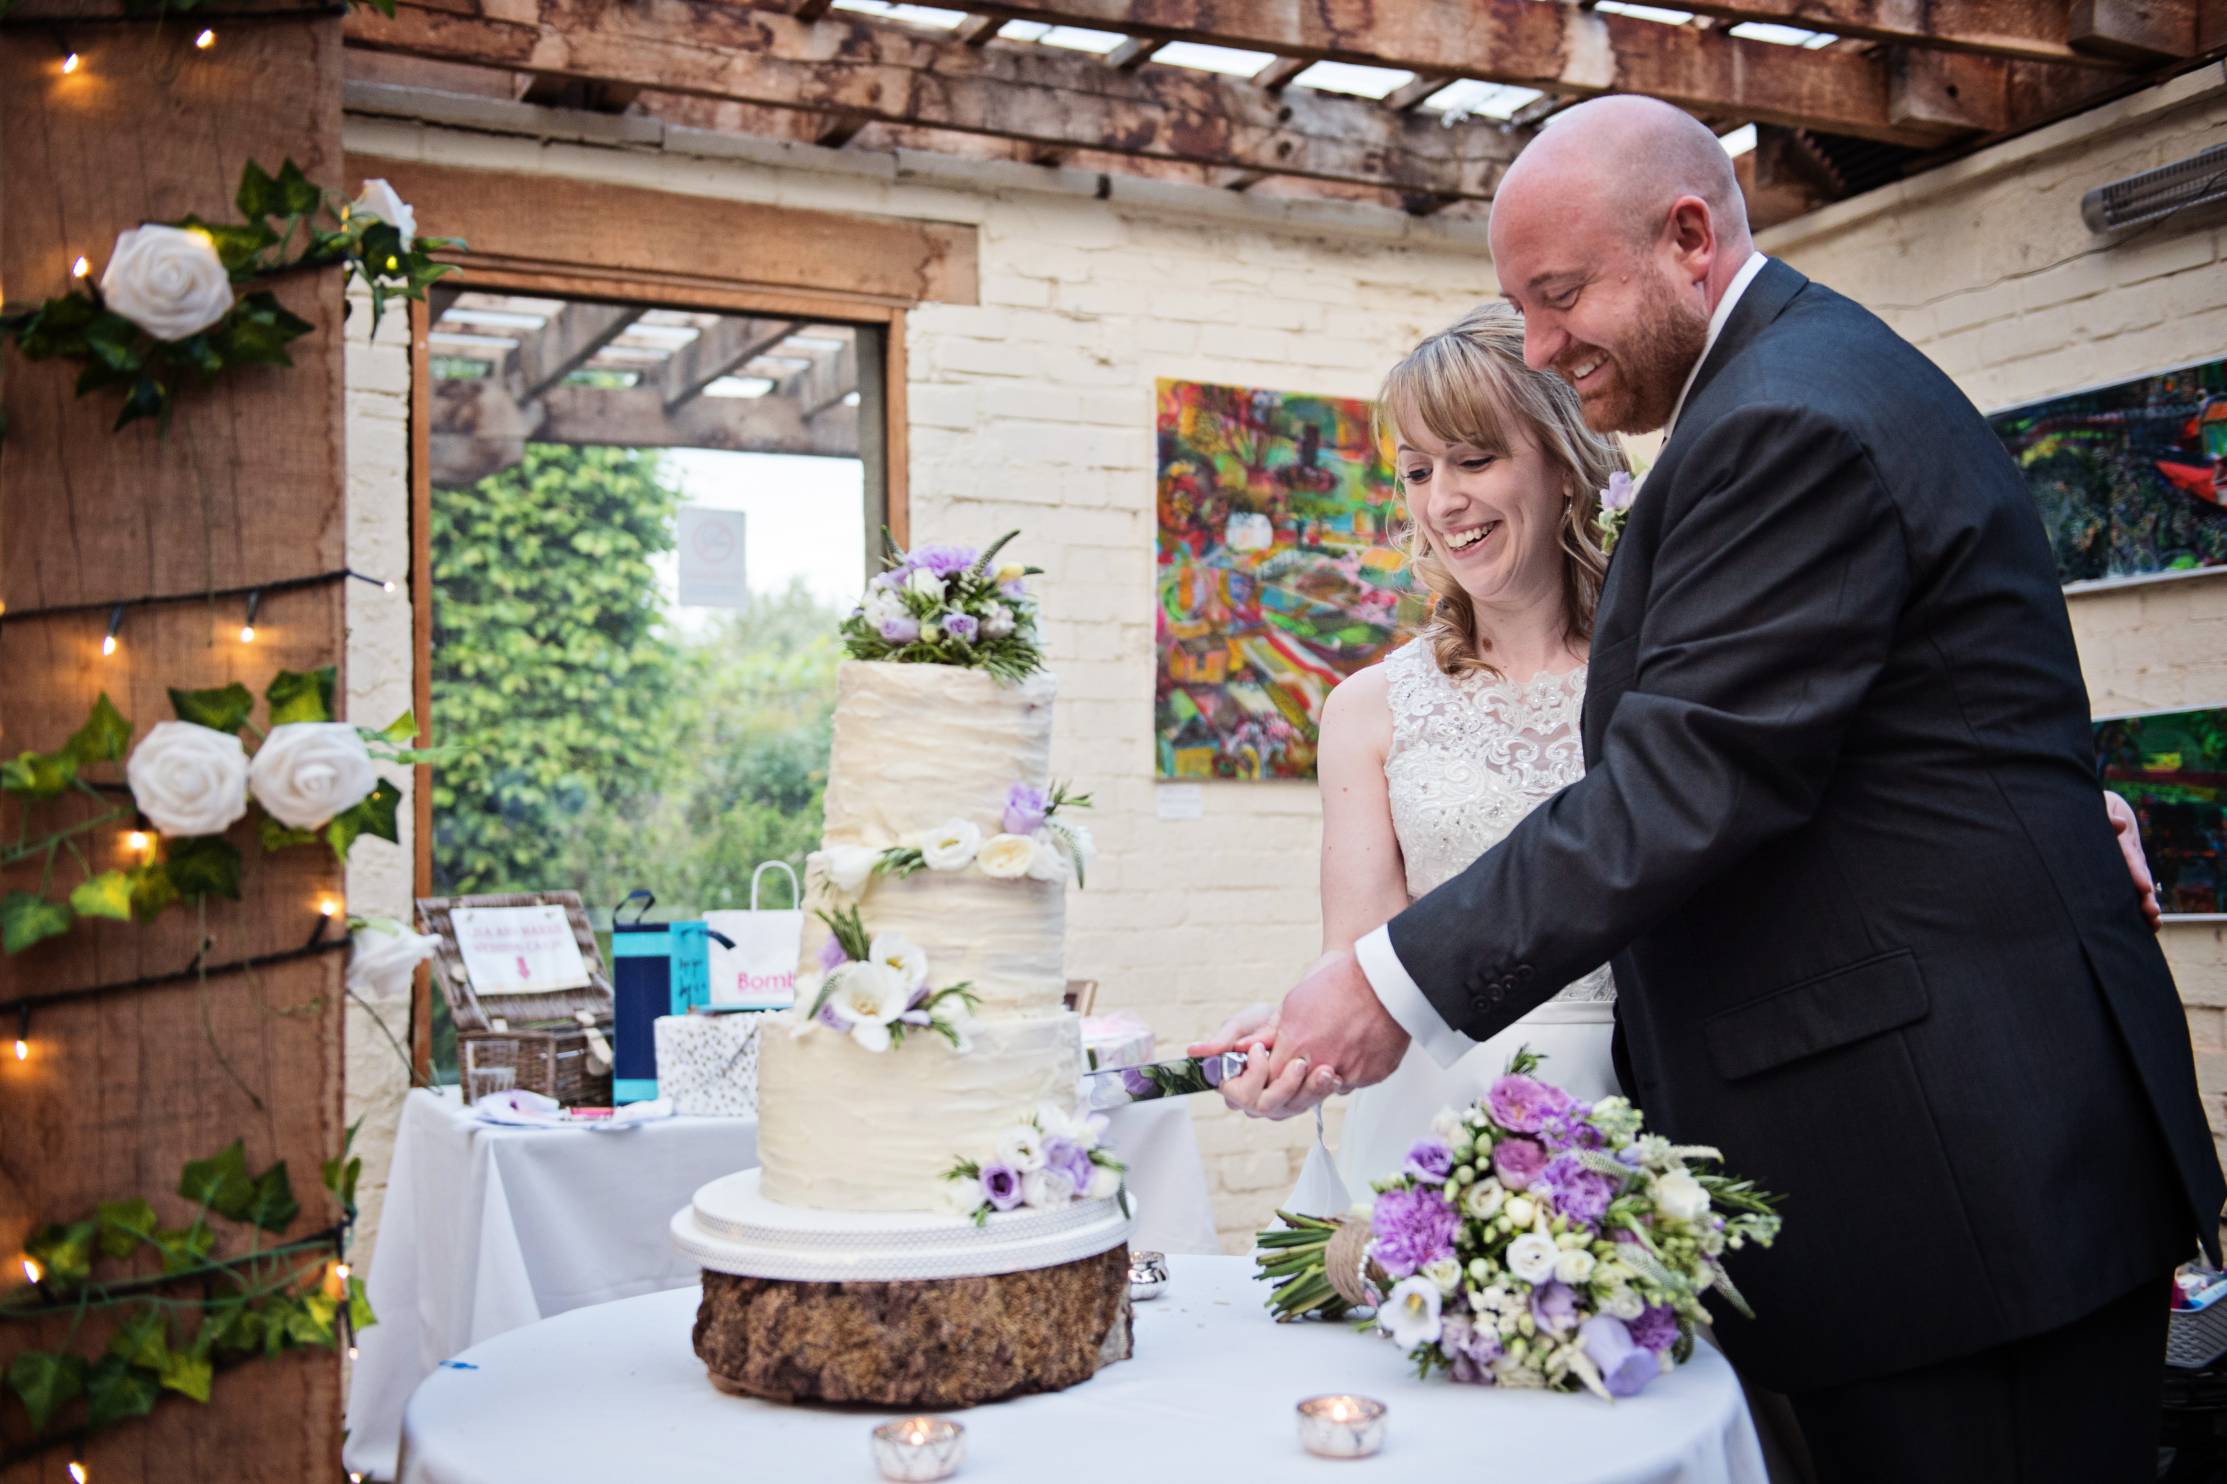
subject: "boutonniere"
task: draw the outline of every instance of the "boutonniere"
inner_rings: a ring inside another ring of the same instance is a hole
[[[1626,471],[1617,471],[1610,476],[1607,486],[1599,492],[1599,506],[1595,522],[1604,555],[1612,553],[1637,493],[1640,481]]]

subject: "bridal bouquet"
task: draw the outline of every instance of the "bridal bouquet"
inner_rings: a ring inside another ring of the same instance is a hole
[[[1395,1177],[1380,1182],[1368,1216],[1341,1221],[1279,1213],[1284,1225],[1259,1234],[1259,1276],[1278,1285],[1267,1303],[1279,1321],[1373,1306],[1372,1326],[1390,1336],[1426,1376],[1441,1368],[1460,1382],[1629,1396],[1691,1355],[1695,1324],[1708,1322],[1702,1295],[1714,1290],[1742,1314],[1750,1312],[1722,1265],[1726,1252],[1773,1242],[1780,1225],[1773,1197],[1732,1176],[1700,1167],[1721,1163],[1718,1151],[1642,1133],[1643,1115],[1622,1097],[1587,1105],[1532,1075],[1540,1059],[1523,1050],[1483,1098],[1466,1110],[1443,1110]]]
[[[1042,667],[1033,603],[1024,581],[1042,569],[997,561],[998,554],[1019,532],[1009,532],[983,551],[955,545],[922,545],[908,552],[891,547],[882,572],[873,578],[863,599],[839,627],[849,656],[857,660],[941,664],[984,669],[1003,682],[1019,681]]]

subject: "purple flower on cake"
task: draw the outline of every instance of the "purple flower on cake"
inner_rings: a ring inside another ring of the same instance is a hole
[[[960,612],[946,613],[941,622],[942,631],[948,637],[958,642],[971,644],[978,637],[980,625],[976,617]]]
[[[945,578],[963,571],[978,561],[979,553],[973,548],[947,544],[929,544],[915,548],[906,555],[903,565],[908,570],[925,569]]]
[[[1043,1149],[1045,1167],[1065,1170],[1078,1193],[1089,1187],[1093,1166],[1087,1148],[1071,1139],[1055,1136],[1046,1139]]]
[[[1044,823],[1050,812],[1050,800],[1047,791],[1027,784],[1017,783],[1009,789],[1003,817],[1003,827],[1006,834],[1033,835]]]
[[[1452,1171],[1454,1164],[1450,1148],[1433,1138],[1416,1142],[1408,1153],[1403,1169],[1406,1174],[1432,1184],[1443,1184]]]
[[[1497,1079],[1487,1094],[1487,1105],[1492,1118],[1504,1128],[1521,1133],[1534,1133],[1539,1131],[1550,1115],[1561,1112],[1569,1106],[1571,1100],[1560,1090],[1521,1074],[1509,1074]]]
[[[831,971],[850,961],[840,942],[831,934],[822,944],[819,950],[817,961],[823,973]]]
[[[906,644],[918,639],[920,632],[920,622],[908,615],[891,615],[882,619],[877,628],[882,639],[893,644]]]
[[[1460,1218],[1436,1188],[1423,1187],[1388,1191],[1378,1197],[1372,1215],[1373,1251],[1378,1264],[1394,1279],[1406,1278],[1430,1261],[1451,1255]]]
[[[1635,1343],[1629,1330],[1623,1322],[1605,1315],[1596,1315],[1580,1325],[1579,1336],[1585,1355],[1599,1374],[1603,1385],[1611,1397],[1629,1397],[1638,1394],[1659,1371],[1660,1365],[1654,1352]]]
[[[1514,1136],[1498,1140],[1493,1151],[1494,1172],[1509,1191],[1524,1191],[1541,1172],[1549,1161],[1544,1148],[1534,1139]]]
[[[1628,1328],[1632,1339],[1647,1349],[1659,1353],[1667,1352],[1677,1343],[1680,1331],[1676,1311],[1667,1305],[1651,1305],[1646,1308],[1637,1319],[1630,1321]]]
[[[997,1212],[1010,1211],[1022,1203],[1021,1175],[1011,1167],[1002,1163],[993,1162],[982,1167],[979,1178],[983,1197]]]

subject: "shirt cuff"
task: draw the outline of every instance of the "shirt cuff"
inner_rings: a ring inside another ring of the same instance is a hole
[[[1360,939],[1354,949],[1360,967],[1385,1011],[1442,1067],[1451,1067],[1458,1059],[1478,1044],[1448,1024],[1397,958],[1387,926],[1382,926]]]

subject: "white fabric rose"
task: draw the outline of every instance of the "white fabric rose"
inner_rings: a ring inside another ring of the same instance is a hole
[[[1086,1198],[1093,1200],[1111,1199],[1118,1194],[1121,1186],[1121,1178],[1119,1172],[1104,1166],[1094,1165],[1087,1188],[1084,1194]]]
[[[369,999],[396,998],[407,992],[416,966],[433,955],[438,939],[412,931],[399,921],[382,918],[366,920],[353,934],[345,987]]]
[[[863,892],[880,860],[882,852],[869,846],[832,846],[820,854],[821,866],[828,884],[837,892],[846,897],[855,898]]]
[[[1571,1249],[1562,1252],[1555,1265],[1554,1275],[1557,1280],[1572,1286],[1580,1286],[1587,1282],[1595,1269],[1596,1261],[1590,1252],[1582,1249]]]
[[[1047,1209],[1065,1206],[1075,1199],[1077,1192],[1073,1176],[1064,1168],[1044,1166],[1029,1171],[1022,1176],[1023,1201],[1027,1206]]]
[[[1396,1283],[1378,1311],[1378,1322],[1404,1353],[1419,1346],[1435,1343],[1442,1333],[1441,1310],[1442,1301],[1439,1286],[1429,1278],[1417,1275]]]
[[[944,1182],[938,1196],[942,1207],[948,1214],[971,1219],[983,1199],[979,1180],[948,1180]]]
[[[1001,833],[993,836],[981,846],[976,856],[976,863],[985,875],[1002,880],[1019,879],[1030,874],[1035,864],[1037,845],[1030,836]]]
[[[1683,1170],[1671,1170],[1656,1177],[1652,1184],[1651,1192],[1657,1211],[1669,1219],[1688,1222],[1696,1221],[1707,1215],[1710,1208],[1710,1198],[1706,1189],[1689,1173]]]
[[[161,225],[147,225],[127,230],[118,236],[101,279],[101,295],[108,308],[160,341],[180,341],[216,325],[232,309],[234,300],[229,277],[212,239],[204,232]]]
[[[999,1139],[997,1147],[998,1161],[1024,1174],[1041,1167],[1043,1163],[1043,1135],[1032,1125],[1018,1125],[1007,1130]]]
[[[1535,1284],[1543,1283],[1552,1277],[1560,1252],[1551,1238],[1541,1233],[1527,1232],[1510,1243],[1504,1258],[1509,1269],[1518,1279]]]
[[[874,937],[869,948],[869,960],[889,970],[901,988],[909,995],[925,984],[928,971],[927,955],[922,947],[895,933],[885,933]]]
[[[377,773],[363,741],[354,728],[344,723],[287,723],[273,728],[256,753],[248,773],[253,796],[271,816],[292,829],[318,829],[371,794],[378,782]]]
[[[981,844],[981,832],[978,826],[964,819],[954,819],[924,836],[919,847],[929,868],[942,871],[961,870],[973,863]]]
[[[844,1024],[852,1039],[865,1050],[876,1053],[887,1050],[893,1042],[888,1026],[905,1010],[910,992],[900,986],[891,970],[877,962],[854,962],[839,967],[829,975],[835,987],[827,1005]]]
[[[907,590],[916,595],[941,603],[946,595],[947,585],[944,578],[926,568],[920,568],[913,571],[906,581]]]
[[[236,736],[182,720],[158,722],[134,749],[126,765],[126,775],[136,807],[160,833],[183,838],[221,834],[246,813],[249,766],[245,750]]]
[[[386,180],[378,178],[364,180],[361,194],[351,206],[352,214],[371,217],[394,227],[399,234],[401,247],[406,251],[413,245],[415,232],[414,209],[402,200]]]

